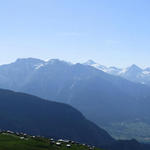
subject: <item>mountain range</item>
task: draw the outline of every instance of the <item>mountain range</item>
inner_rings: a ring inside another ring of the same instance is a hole
[[[99,63],[94,62],[93,60],[88,60],[87,62],[83,63],[83,64],[92,66],[96,68],[112,75],[114,75],[119,76],[131,81],[143,84],[150,85],[150,67],[148,67],[143,69],[138,66],[134,64],[129,67],[125,68],[118,68],[113,66],[109,67],[104,66],[99,64]]]
[[[115,76],[105,72],[90,65],[77,63],[78,64],[73,64],[63,61],[56,59],[52,59],[47,61],[31,58],[26,59],[19,59],[15,62],[10,64],[0,66],[0,88],[9,89],[16,91],[24,92],[38,96],[42,98],[67,104],[71,105],[83,113],[87,119],[91,120],[99,126],[107,130],[113,137],[121,139],[135,138],[142,141],[146,142],[150,142],[150,121],[149,117],[150,113],[149,107],[150,103],[150,89],[148,85],[132,82],[119,76]]]

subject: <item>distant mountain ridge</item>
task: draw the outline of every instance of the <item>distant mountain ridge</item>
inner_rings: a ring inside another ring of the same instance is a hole
[[[112,66],[113,67],[108,67],[101,65],[100,64],[95,62],[92,60],[88,60],[87,62],[83,63],[83,64],[92,66],[98,69],[110,74],[119,76],[124,78],[133,82],[140,83],[148,85],[150,85],[150,69],[149,67],[144,69],[141,68],[134,64],[127,68],[119,68]]]
[[[143,69],[134,64],[127,68],[118,68],[114,66],[108,67],[99,64],[92,60],[88,60],[88,61],[82,64],[87,65],[88,65],[105,72],[106,73],[113,75],[119,76],[124,78],[130,81],[143,84],[150,85],[150,67]],[[45,61],[43,60],[32,58],[26,58],[22,59],[17,59],[16,62],[9,64],[5,65],[1,65],[0,68],[0,72],[6,71],[5,69],[8,67],[14,67],[18,68],[20,64],[21,66],[22,64],[25,68],[24,67],[24,72],[23,71],[22,74],[20,72],[20,77],[25,71],[26,72],[32,72],[35,70],[45,66],[50,63],[52,63],[60,60],[58,59],[50,59]],[[4,81],[6,80],[5,75],[0,75],[0,79],[1,77]],[[64,61],[60,61],[71,65],[73,65],[72,63]],[[9,75],[9,72],[8,73]],[[7,74],[6,75],[7,77]]]

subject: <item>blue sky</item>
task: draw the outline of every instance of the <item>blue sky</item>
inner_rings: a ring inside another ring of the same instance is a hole
[[[132,64],[136,64],[142,67],[150,66],[150,0],[12,0],[0,1],[0,64],[11,62],[18,58],[27,57],[34,57],[43,59],[52,58],[57,58],[74,62],[83,62],[89,59],[92,59],[104,65],[110,66],[115,65],[113,66],[125,67]]]

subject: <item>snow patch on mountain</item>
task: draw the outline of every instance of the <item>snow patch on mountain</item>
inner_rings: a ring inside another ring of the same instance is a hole
[[[44,66],[44,64],[37,64],[39,65],[35,65],[35,69],[37,70]]]

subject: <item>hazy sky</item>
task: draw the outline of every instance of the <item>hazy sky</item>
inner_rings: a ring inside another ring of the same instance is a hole
[[[92,59],[104,65],[112,65],[124,67],[134,63],[140,66],[150,66],[150,0],[4,0],[0,2],[0,64],[12,62],[17,58],[24,57],[34,57],[43,59],[52,58],[58,58],[69,61],[76,62],[83,62],[89,59]]]

